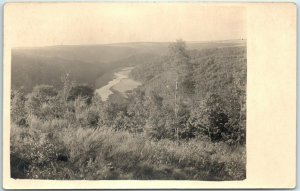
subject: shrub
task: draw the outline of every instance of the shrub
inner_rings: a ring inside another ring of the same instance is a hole
[[[202,101],[195,106],[191,113],[191,116],[188,122],[189,122],[190,126],[196,127],[200,135],[206,136],[213,142],[224,141],[228,140],[228,137],[231,132],[230,129],[231,128],[228,123],[229,121],[229,117],[227,113],[224,108],[225,108],[223,100],[218,95],[214,94],[209,94],[206,99]]]
[[[12,178],[24,178],[47,179],[52,179],[58,176],[63,176],[58,174],[64,174],[64,169],[59,166],[56,162],[58,156],[63,153],[63,149],[60,144],[53,139],[49,138],[48,133],[43,132],[39,129],[35,128],[31,128],[21,129],[12,124],[11,133],[11,174]],[[64,177],[59,177],[62,179]]]
[[[57,119],[48,123],[43,122],[36,119],[36,125],[25,129],[24,130],[12,124],[11,139],[12,178],[71,179],[177,179],[200,180],[240,180],[245,178],[245,147],[239,147],[233,148],[223,143],[213,143],[197,140],[175,142],[171,140],[163,139],[156,141],[148,140],[141,134],[137,136],[126,131],[115,131],[110,128],[103,127],[95,129],[75,127],[70,126],[67,128],[64,127],[64,122]]]
[[[45,120],[48,118],[61,117],[62,113],[62,108],[58,105],[61,105],[57,103],[59,102],[59,98],[57,97],[58,93],[54,87],[52,86],[44,85],[41,85],[34,87],[33,92],[28,95],[28,99],[25,104],[26,109],[29,115],[33,115],[36,116],[41,119]]]
[[[89,109],[87,113],[87,125],[93,127],[97,126],[99,121],[99,117],[100,118],[98,111],[97,113],[97,110],[95,110]]]
[[[87,85],[74,85],[76,86],[72,87],[69,93],[67,100],[70,101],[75,101],[78,97],[82,97],[86,99],[86,103],[90,104],[91,103],[94,92],[94,89]]]
[[[11,118],[13,122],[20,126],[27,126],[27,112],[25,109],[25,103],[26,99],[23,91],[20,89],[21,90],[17,90],[11,91]]]

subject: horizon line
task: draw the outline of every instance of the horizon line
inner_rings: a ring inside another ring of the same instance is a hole
[[[131,44],[148,43],[172,43],[177,41],[133,41],[131,42],[119,42],[107,43],[85,44],[60,44],[54,45],[36,46],[16,46],[11,48],[14,49],[24,49],[41,48],[60,47],[67,46],[92,46],[109,45],[126,44]],[[222,40],[200,41],[183,41],[187,43],[209,43],[209,42],[213,43],[225,41],[247,41],[247,39],[246,38],[242,38],[240,39],[230,39]]]

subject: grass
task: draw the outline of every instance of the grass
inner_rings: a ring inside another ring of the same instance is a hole
[[[94,96],[90,104],[83,97],[77,97],[75,101],[66,101],[65,97],[69,96],[70,79],[65,81],[62,90],[58,90],[58,96],[54,96],[39,86],[26,98],[21,92],[15,92],[12,98],[11,148],[11,177],[23,179],[98,180],[128,179],[139,180],[208,180],[212,181],[237,180],[242,180],[246,178],[246,151],[244,137],[246,105],[242,100],[246,100],[246,48],[242,47],[232,48],[209,49],[201,51],[190,51],[190,61],[185,63],[192,69],[191,77],[196,87],[186,87],[193,91],[189,94],[184,93],[181,87],[179,95],[186,98],[183,106],[189,109],[184,118],[180,117],[180,122],[171,122],[173,118],[175,83],[174,79],[175,70],[169,69],[172,65],[166,57],[160,57],[152,62],[141,64],[132,71],[131,76],[143,83],[142,87],[127,99],[120,93],[110,95],[108,102],[104,103]],[[182,127],[187,132],[196,128],[195,136],[185,137],[177,141],[173,130],[175,125]],[[201,133],[203,124],[209,128],[220,130],[221,134],[219,140],[208,139],[205,134]],[[230,119],[225,129],[221,123],[215,123],[225,117],[217,115],[214,108],[219,108],[219,103],[224,103],[225,116]],[[210,100],[206,96],[212,94],[219,96],[222,102],[217,99]],[[200,101],[210,103],[203,108],[194,105]],[[197,123],[191,123],[189,119],[193,120],[198,118]],[[104,80],[108,80],[112,75],[108,74]],[[226,132],[230,127],[233,132]]]
[[[11,162],[12,178],[19,178],[54,179],[89,179],[93,180],[108,179],[134,179],[139,180],[158,179],[162,180],[173,179],[202,180],[240,180],[245,179],[245,148],[241,146],[233,148],[223,143],[211,143],[198,140],[184,141],[177,142],[165,139],[158,141],[149,140],[144,134],[134,134],[124,131],[115,131],[107,127],[100,127],[96,129],[66,126],[66,120],[56,120],[43,123],[35,119],[29,128],[21,128],[13,124],[11,130]]]

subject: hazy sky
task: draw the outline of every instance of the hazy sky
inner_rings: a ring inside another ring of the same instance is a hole
[[[180,38],[186,41],[205,41],[216,40],[237,39],[246,38],[246,11],[243,7],[211,4],[187,3],[183,4],[165,3],[100,3],[95,4],[79,3],[74,4],[70,3],[37,3],[29,4],[22,3],[18,4],[10,4],[6,5],[4,18],[5,28],[5,35],[12,46],[26,46],[64,45],[85,44],[98,44],[120,42],[126,42],[153,41],[157,42],[166,41],[174,41]]]

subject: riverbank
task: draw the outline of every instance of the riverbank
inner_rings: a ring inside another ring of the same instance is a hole
[[[109,75],[114,77],[114,78],[107,82],[107,84],[96,90],[97,94],[101,96],[102,101],[106,101],[109,97],[110,95],[114,94],[114,91],[113,90],[120,92],[123,96],[126,96],[126,92],[134,89],[140,85],[141,85],[141,83],[134,80],[129,77],[129,73],[131,72],[134,67],[125,67],[121,69],[120,69],[112,75],[111,73],[103,76],[103,80],[105,80],[109,79]]]

